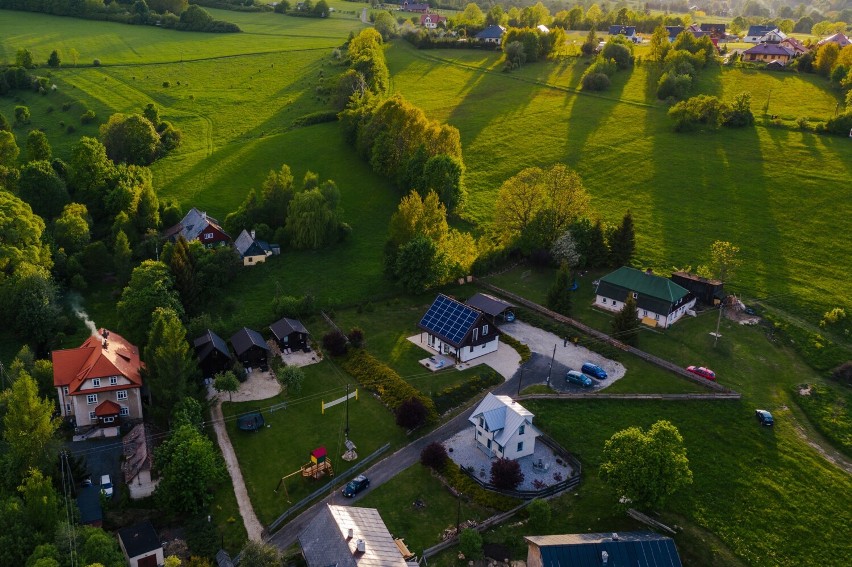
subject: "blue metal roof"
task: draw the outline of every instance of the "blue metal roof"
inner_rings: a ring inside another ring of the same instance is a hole
[[[470,330],[475,324],[480,314],[477,310],[441,294],[435,300],[419,323],[419,327],[436,336],[455,347],[459,347]]]
[[[599,567],[602,563],[603,552],[607,554],[607,567],[683,567],[673,540],[670,538],[649,532],[630,532],[619,534],[617,541],[609,534],[583,534],[560,536],[527,536],[527,540],[539,546],[543,567]]]

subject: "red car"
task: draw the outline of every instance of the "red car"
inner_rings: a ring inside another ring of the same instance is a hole
[[[687,366],[686,370],[697,375],[709,380],[715,381],[716,377],[715,372],[709,369],[704,367],[694,366]]]

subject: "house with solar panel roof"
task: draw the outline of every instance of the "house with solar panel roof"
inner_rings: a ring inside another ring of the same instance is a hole
[[[484,313],[474,307],[460,302],[440,293],[418,324],[421,331],[421,343],[439,354],[453,357],[459,362],[466,362],[483,355],[498,351],[500,332]]]

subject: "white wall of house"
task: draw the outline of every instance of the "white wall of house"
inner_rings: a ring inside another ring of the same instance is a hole
[[[654,320],[659,327],[667,328],[686,314],[688,310],[692,309],[697,299],[693,299],[680,307],[670,314],[661,314],[640,308],[637,310],[639,319],[649,318]],[[596,295],[595,305],[604,309],[615,312],[619,311],[624,307],[624,302],[598,295]]]
[[[88,426],[97,422],[97,418],[93,415],[96,407],[105,401],[110,400],[118,404],[123,410],[120,417],[142,419],[141,393],[140,388],[129,388],[122,390],[96,391],[96,388],[88,388],[85,393],[77,395],[68,395],[66,391],[67,387],[57,387],[58,395],[60,402],[60,409],[63,416],[74,416],[78,427]]]
[[[471,347],[463,347],[459,349],[459,358],[463,363],[473,359],[498,350],[499,342],[499,335],[495,335],[494,339],[486,343]]]
[[[506,458],[514,460],[534,453],[535,443],[536,437],[530,423],[526,423],[522,426],[523,434],[520,428],[511,436],[504,446],[499,445],[494,439],[495,435],[500,431],[487,431],[481,426],[477,424],[475,427],[475,437],[477,441],[486,454],[498,458]]]
[[[264,253],[264,255],[260,255],[246,256],[243,259],[243,266],[250,266],[255,265],[261,263],[265,263],[267,257]]]

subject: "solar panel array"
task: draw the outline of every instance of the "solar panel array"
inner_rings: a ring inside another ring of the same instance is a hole
[[[420,325],[434,334],[444,338],[457,345],[461,342],[478,317],[478,312],[471,308],[440,294],[420,321]]]

